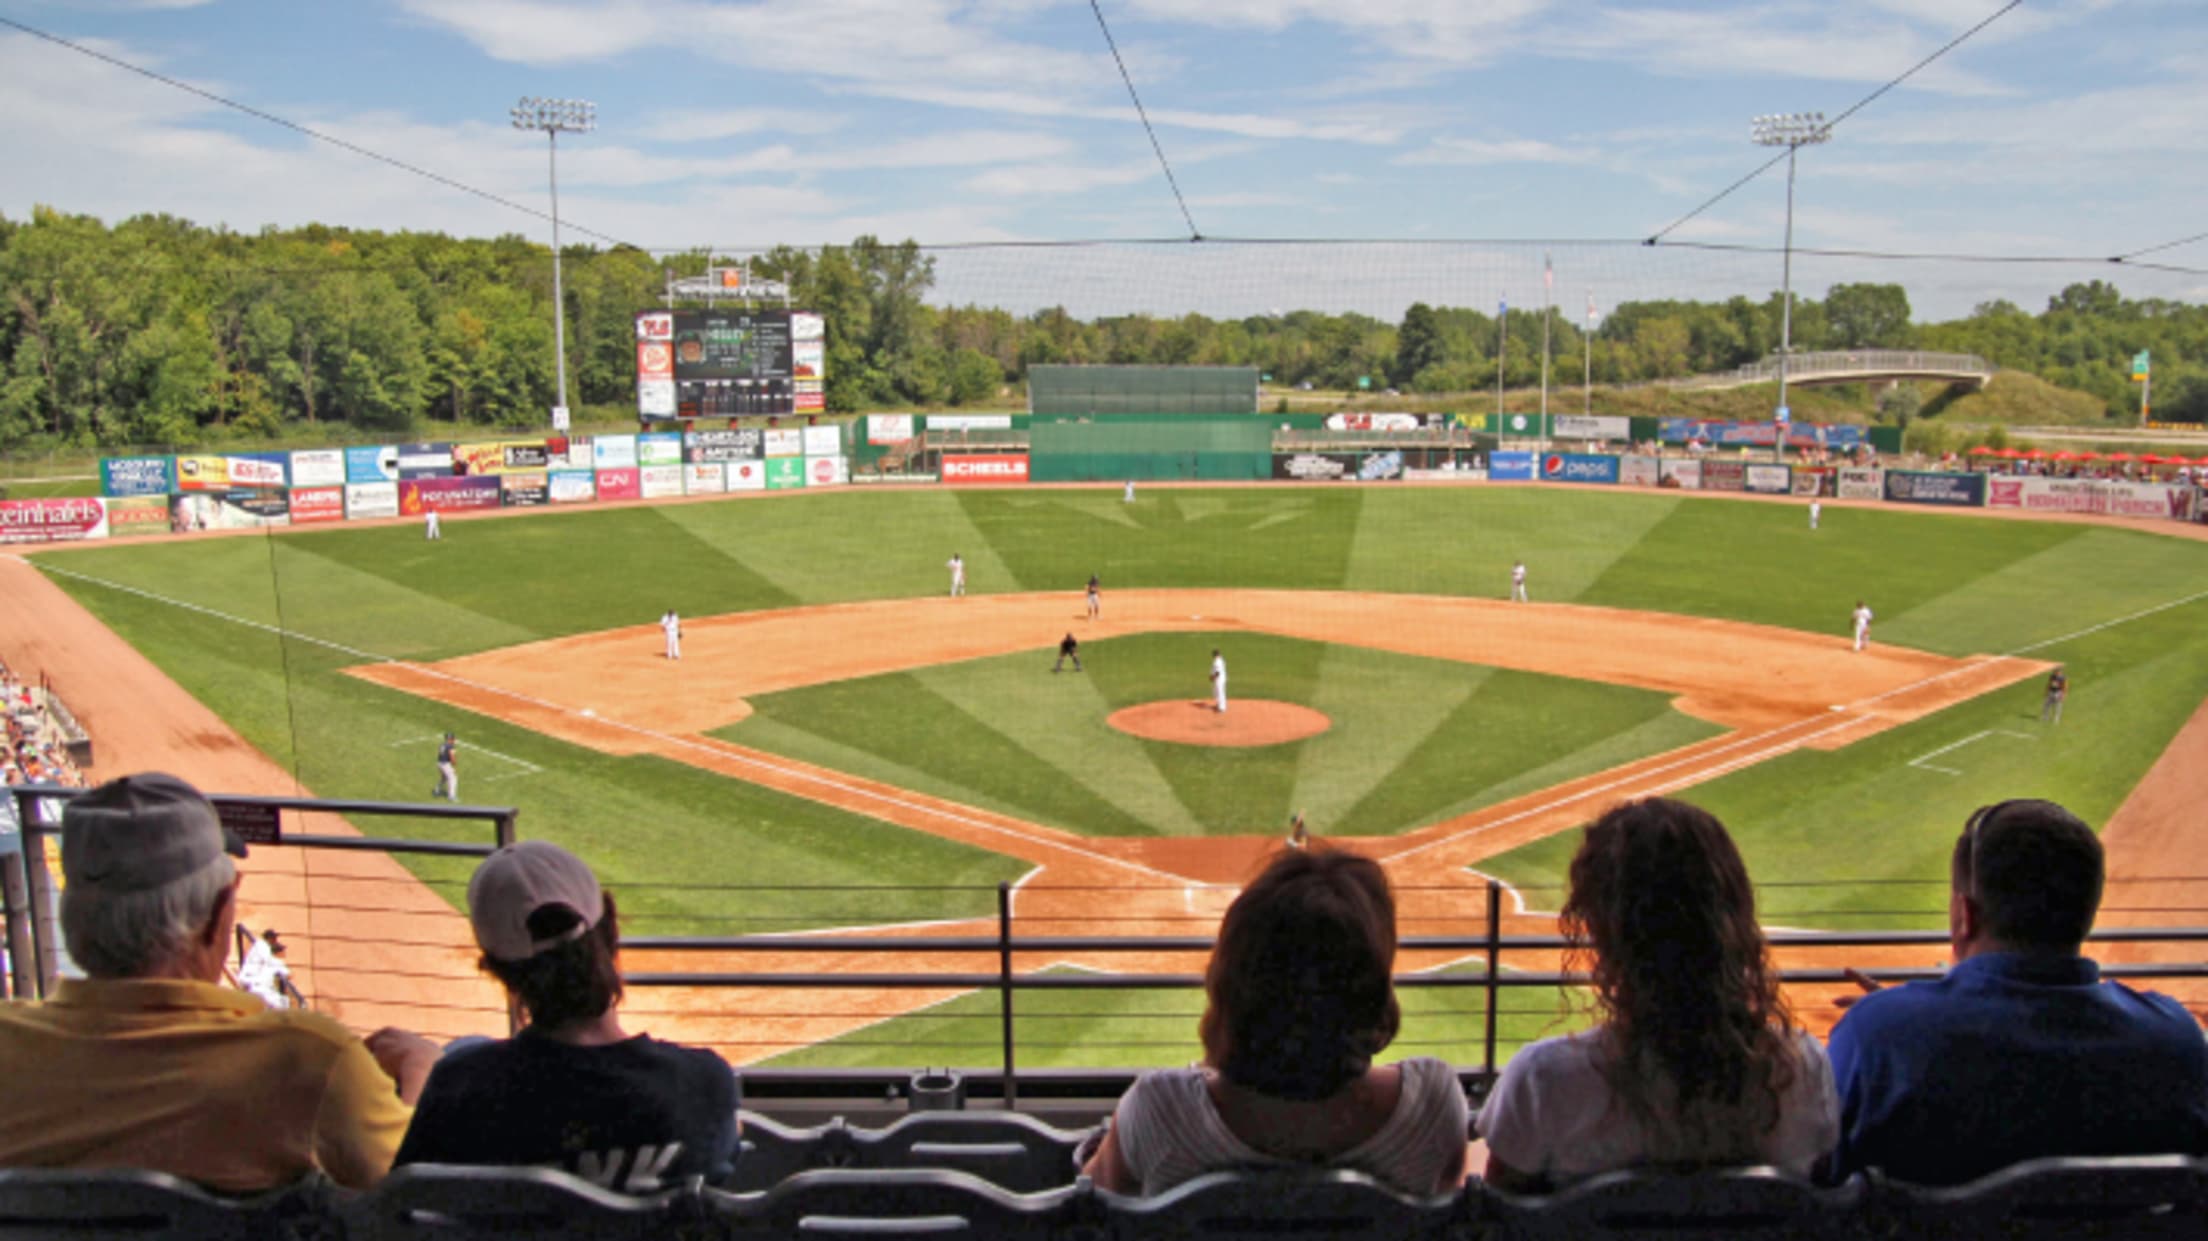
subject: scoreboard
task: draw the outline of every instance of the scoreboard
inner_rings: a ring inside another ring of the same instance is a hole
[[[643,420],[685,420],[816,413],[825,410],[825,325],[819,314],[779,309],[647,310],[636,315],[638,413]]]

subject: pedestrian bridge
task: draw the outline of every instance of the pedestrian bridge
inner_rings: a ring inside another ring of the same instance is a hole
[[[1993,376],[1994,366],[1979,355],[1903,350],[1808,351],[1791,355],[1787,376],[1789,384],[1804,385],[1901,380],[1933,380],[1983,389]],[[1719,390],[1776,382],[1779,376],[1779,357],[1775,355],[1731,371],[1663,382],[1668,386],[1684,389]]]

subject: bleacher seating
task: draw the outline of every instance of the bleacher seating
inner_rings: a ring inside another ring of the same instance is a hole
[[[1611,1174],[1551,1195],[1507,1195],[1480,1185],[1428,1199],[1403,1196],[1356,1173],[1213,1173],[1150,1199],[1106,1193],[1084,1179],[1032,1192],[1015,1192],[963,1171],[924,1168],[807,1170],[748,1192],[691,1183],[647,1197],[627,1196],[554,1171],[420,1166],[400,1170],[373,1193],[345,1194],[319,1178],[258,1198],[226,1199],[158,1173],[0,1170],[0,1241],[238,1238],[296,1241],[638,1240],[665,1237],[758,1241],[806,1238],[958,1235],[1007,1241],[1349,1237],[1378,1241],[1544,1241],[1549,1238],[1637,1241],[1734,1238],[1848,1238],[1852,1241],[1945,1241],[1949,1238],[2163,1238],[2208,1236],[2208,1160],[2168,1157],[2036,1160],[1957,1188],[1915,1188],[1870,1175],[1832,1189],[1810,1186],[1768,1169]]]
[[[940,1168],[968,1172],[1013,1192],[1033,1192],[1069,1184],[1074,1177],[1073,1152],[1089,1131],[1060,1129],[1021,1113],[945,1111],[913,1113],[882,1129],[857,1129],[840,1118],[801,1130],[749,1112],[743,1113],[744,1143],[734,1176],[720,1187],[740,1191],[764,1189],[795,1173],[820,1169]]]

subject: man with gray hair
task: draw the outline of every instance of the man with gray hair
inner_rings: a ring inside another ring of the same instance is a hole
[[[137,1168],[167,1172],[224,1192],[245,1193],[281,1186],[317,1169],[345,1187],[370,1187],[386,1174],[438,1049],[420,1036],[386,1029],[363,1042],[328,1017],[297,1011],[278,1012],[219,982],[233,934],[244,846],[197,789],[172,776],[149,773],[117,779],[69,802],[63,814],[61,923],[70,953],[88,977],[64,980],[52,999],[0,1006],[0,1167]]]

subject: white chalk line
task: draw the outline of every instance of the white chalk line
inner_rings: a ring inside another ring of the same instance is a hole
[[[2208,589],[2174,600],[2068,634],[2020,647],[2010,652],[2011,656],[2024,654],[2095,633],[2123,624],[2204,599],[2208,599]]]
[[[456,749],[481,753],[519,767],[523,770],[497,775],[474,778],[473,783],[486,783],[541,774],[546,769],[529,761],[469,742],[455,741]],[[406,738],[389,743],[391,748],[440,741],[441,736],[434,734],[418,737]]]
[[[2004,729],[1986,729],[1908,761],[1908,766],[1955,776],[1963,775],[1962,771],[1930,764],[1924,760],[1938,757],[1989,736],[2000,735],[2026,740],[2037,741],[2035,736]]]
[[[593,715],[586,717],[568,707],[501,687],[476,682],[433,667],[354,648],[336,642],[242,618],[207,607],[73,571],[42,565],[48,571],[282,637],[308,642],[368,662],[395,665],[435,679],[520,702],[562,715],[573,715],[672,747],[715,755],[723,759],[889,806],[935,816],[979,831],[1053,849],[1158,879],[1173,887],[1187,883],[1186,877],[1089,849],[991,823],[960,811],[930,806],[845,783],[818,772],[788,767],[746,753],[731,745],[671,735],[621,720]]]

